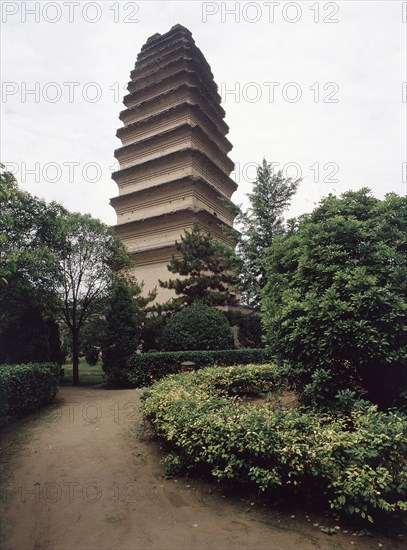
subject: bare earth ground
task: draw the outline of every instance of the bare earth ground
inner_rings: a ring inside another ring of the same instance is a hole
[[[249,502],[223,496],[220,485],[184,479],[166,479],[158,446],[150,441],[139,414],[140,390],[111,391],[101,389],[62,387],[55,405],[3,429],[1,433],[2,490],[1,501],[1,537],[3,550],[86,550],[106,549],[113,550],[254,549],[284,550],[333,549],[401,549],[405,547],[405,538],[388,539],[384,537],[360,537],[339,530],[331,537],[319,531],[324,522],[324,516],[277,512]]]

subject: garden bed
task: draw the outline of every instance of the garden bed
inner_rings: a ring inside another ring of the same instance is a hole
[[[252,484],[265,493],[277,492],[292,495],[306,492],[320,495],[330,508],[371,521],[384,514],[401,517],[406,512],[407,476],[406,454],[407,448],[407,421],[405,416],[394,411],[380,412],[368,401],[356,401],[348,413],[333,412],[328,414],[301,407],[275,407],[271,399],[255,405],[243,396],[271,392],[280,386],[279,371],[272,365],[250,365],[237,367],[209,368],[193,373],[172,375],[145,390],[142,395],[145,416],[151,423],[157,435],[165,441],[171,451],[165,460],[170,471],[208,471],[217,479]]]

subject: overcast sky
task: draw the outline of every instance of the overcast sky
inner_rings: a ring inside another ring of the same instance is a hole
[[[322,196],[368,186],[378,198],[389,192],[406,194],[406,2],[351,0],[336,2],[203,2],[198,1],[122,2],[108,0],[101,2],[2,2],[2,89],[1,160],[15,172],[22,188],[48,200],[57,200],[71,210],[89,213],[112,225],[117,220],[108,200],[117,194],[117,188],[110,176],[116,163],[112,152],[121,145],[115,134],[121,123],[118,118],[126,85],[138,53],[148,37],[155,33],[166,33],[176,22],[188,27],[211,67],[222,96],[233,149],[230,154],[237,167],[234,176],[240,186],[233,199],[243,204],[255,174],[254,166],[265,158],[290,176],[302,175],[303,181],[288,213],[292,216],[310,211]]]

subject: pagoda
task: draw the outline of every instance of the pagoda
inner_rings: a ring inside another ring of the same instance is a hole
[[[158,287],[157,302],[164,302],[173,295],[173,291],[159,287],[158,280],[168,280],[171,275],[167,268],[167,264],[185,230],[190,230],[195,219],[203,231],[210,232],[217,239],[228,242],[224,227],[232,227],[234,216],[224,204],[224,198],[230,199],[237,186],[229,176],[235,165],[227,155],[233,146],[226,137],[229,129],[224,120],[225,115],[210,66],[195,43],[189,30],[180,25],[175,25],[165,34],[155,34],[148,39],[138,56],[123,102],[126,108],[119,114],[123,125],[116,133],[123,145],[114,152],[120,168],[111,176],[118,185],[119,195],[110,200],[117,214],[116,236],[121,239],[132,254],[135,261],[135,275],[140,282],[144,280],[144,291]]]

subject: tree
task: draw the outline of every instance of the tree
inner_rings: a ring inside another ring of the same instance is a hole
[[[264,158],[262,164],[258,166],[256,179],[254,183],[252,192],[247,195],[251,205],[245,213],[241,207],[233,207],[236,215],[236,222],[241,235],[237,247],[237,253],[241,260],[240,283],[242,294],[242,302],[253,307],[259,307],[261,300],[261,292],[267,281],[265,262],[266,251],[273,243],[273,239],[284,232],[284,225],[283,212],[288,208],[291,199],[297,189],[301,179],[284,178],[280,170],[274,175],[272,167]]]
[[[65,211],[58,203],[47,204],[43,201],[19,189],[13,174],[4,170],[4,166],[0,165],[2,169],[0,176],[0,329],[0,362],[61,361],[61,357],[58,326],[55,321],[57,306],[57,289],[59,278],[58,254],[63,246],[60,217]]]
[[[130,265],[130,258],[122,243],[115,238],[111,229],[100,221],[89,216],[77,213],[67,214],[63,218],[65,246],[60,256],[60,264],[62,275],[62,283],[60,288],[61,310],[62,319],[66,324],[71,334],[72,348],[73,384],[79,384],[79,365],[80,333],[86,322],[91,316],[99,314],[111,283],[113,273]]]
[[[237,324],[238,328],[238,340],[241,346],[245,348],[260,348],[264,347],[264,343],[262,339],[262,327],[261,316],[257,312],[247,315],[242,315]]]
[[[106,329],[106,321],[104,309],[107,309],[101,306],[106,303],[107,308],[107,298],[100,307],[100,311],[88,318],[87,322],[84,325],[81,332],[80,343],[80,353],[83,354],[88,364],[92,365],[96,365],[99,359],[104,340],[104,336]]]
[[[210,350],[231,349],[234,347],[233,336],[228,322],[224,315],[218,310],[201,303],[196,302],[192,305],[187,307],[173,315],[167,322],[164,329],[163,338],[163,346],[166,351],[205,350]]]
[[[339,198],[330,195],[311,213],[301,217],[292,224],[289,232],[277,238],[270,250],[267,263],[268,282],[265,288],[263,306],[267,341],[280,361],[288,361],[290,378],[305,399],[318,403],[332,403],[338,390],[367,391],[370,398],[385,407],[400,400],[400,393],[407,390],[407,345],[406,330],[407,296],[407,199],[390,193],[382,201],[371,196],[367,188],[356,192],[346,192]]]
[[[142,320],[139,305],[133,296],[140,296],[141,290],[140,286],[131,286],[122,279],[115,277],[113,281],[106,317],[106,326],[103,345],[103,369],[107,376],[110,383],[115,386],[119,386],[126,385],[126,378],[125,374],[127,361],[136,351],[140,343],[141,324]]]
[[[167,281],[158,281],[161,287],[174,290],[177,297],[164,305],[175,310],[198,301],[212,306],[237,303],[236,296],[232,293],[237,280],[235,273],[236,265],[236,256],[231,248],[215,239],[211,234],[203,234],[198,223],[194,222],[191,232],[185,230],[185,235],[181,237],[181,242],[176,243],[177,256],[173,254],[167,267],[170,272],[179,274],[183,278],[171,279]]]

